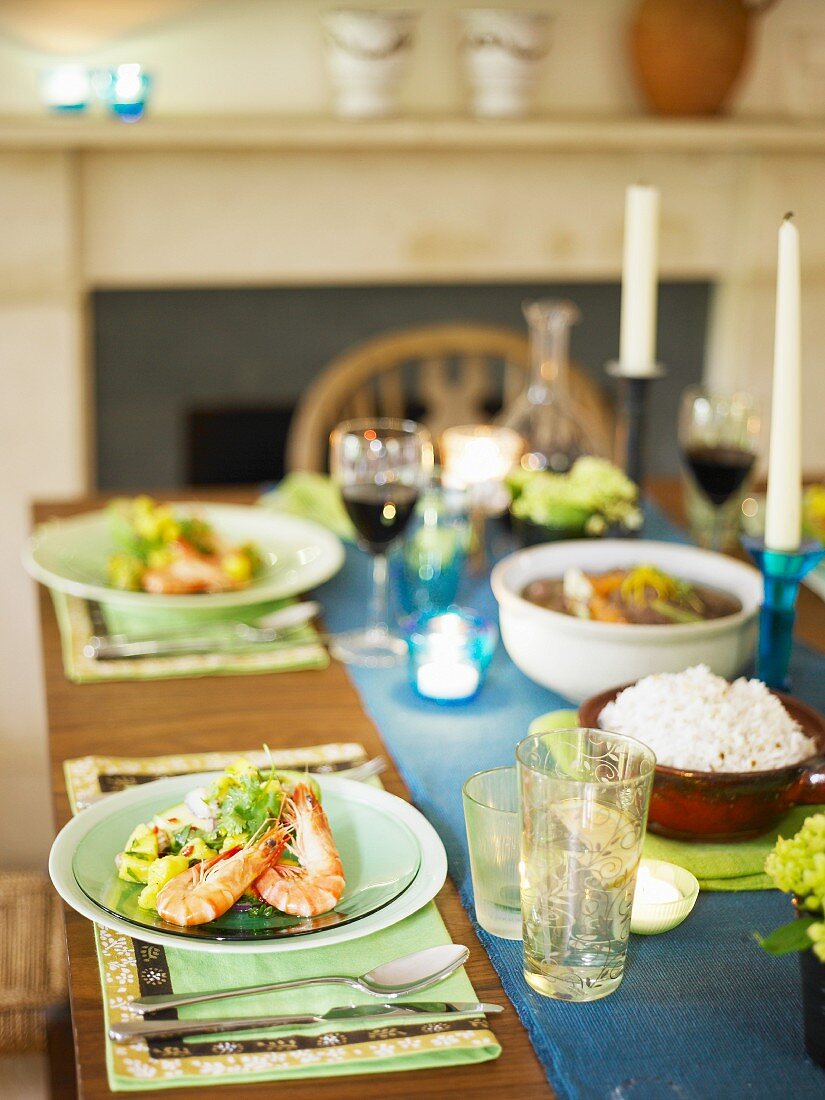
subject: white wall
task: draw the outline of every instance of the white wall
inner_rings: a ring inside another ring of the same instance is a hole
[[[66,156],[45,154],[6,154],[0,157],[0,209],[6,211],[0,257],[0,499],[0,829],[7,838],[0,865],[22,867],[42,860],[52,833],[45,740],[45,721],[35,609],[35,589],[22,572],[19,552],[30,525],[28,507],[32,498],[77,493],[84,488],[80,385],[78,303],[72,291],[75,254],[70,232],[71,166]]]

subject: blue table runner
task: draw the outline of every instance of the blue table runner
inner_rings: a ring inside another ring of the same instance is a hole
[[[451,877],[555,1090],[565,1100],[710,1100],[721,1096],[804,1100],[825,1097],[825,1074],[804,1055],[798,957],[771,958],[761,951],[751,933],[764,933],[792,917],[789,898],[777,892],[701,893],[692,916],[675,933],[649,937],[631,936],[625,980],[611,997],[587,1004],[562,1003],[540,997],[523,981],[521,944],[491,936],[476,926],[461,797],[461,785],[472,772],[514,762],[514,748],[535,716],[570,703],[524,677],[500,646],[480,697],[465,706],[445,707],[419,698],[408,683],[406,666],[382,670],[348,669],[367,711],[376,724],[417,805],[436,828],[446,847]],[[350,546],[343,572],[319,591],[330,630],[350,629],[363,620],[370,578],[368,557]],[[800,644],[791,662],[795,694],[820,709],[825,709],[825,658]],[[458,601],[496,619],[496,605],[487,579],[465,578]],[[645,537],[687,541],[657,511],[648,511]],[[496,556],[513,548],[501,534],[493,539]]]

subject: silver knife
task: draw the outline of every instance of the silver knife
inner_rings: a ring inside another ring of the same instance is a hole
[[[83,649],[84,656],[91,659],[118,659],[149,656],[159,656],[187,653],[211,652],[220,648],[238,648],[257,645],[286,639],[287,633],[304,625],[319,614],[321,605],[312,601],[305,601],[280,609],[263,618],[254,627],[244,623],[227,624],[223,629],[217,626],[208,632],[194,636],[174,635],[159,639],[131,639],[124,635],[96,635],[90,638]]]
[[[187,1035],[199,1035],[286,1026],[302,1026],[331,1021],[352,1021],[372,1017],[388,1018],[421,1015],[450,1015],[473,1016],[494,1014],[503,1011],[503,1006],[482,1002],[407,1002],[399,1004],[378,1004],[335,1007],[322,1014],[287,1015],[210,1019],[138,1020],[112,1025],[107,1033],[112,1040],[127,1042],[150,1038]]]

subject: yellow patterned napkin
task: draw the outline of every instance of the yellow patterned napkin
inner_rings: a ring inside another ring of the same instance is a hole
[[[64,669],[67,678],[77,683],[263,673],[323,668],[329,664],[329,657],[312,627],[308,626],[296,631],[295,644],[286,647],[281,643],[251,647],[244,650],[107,660],[86,657],[82,651],[92,635],[98,633],[93,624],[88,602],[51,589],[51,594],[60,631]]]
[[[223,1035],[123,1044],[106,1040],[108,1079],[112,1091],[135,1091],[221,1082],[227,1084],[419,1069],[487,1061],[499,1056],[501,1049],[483,1016],[455,1019],[442,1015],[385,1021],[336,1021],[305,1028],[282,1028]],[[302,976],[347,973],[357,975],[380,963],[424,947],[451,942],[434,902],[391,927],[358,940],[283,954],[206,954],[150,944],[95,926],[106,1025],[134,1018],[127,1001],[138,995],[257,984]],[[64,770],[70,801],[75,811],[113,791],[166,775],[191,773],[223,767],[240,754],[236,752],[149,758],[88,757],[67,761]],[[180,1014],[196,1017],[307,1011],[319,1012],[335,1004],[370,1002],[370,997],[335,987],[321,988],[238,1000],[183,1009]],[[342,772],[366,758],[362,745],[336,744],[271,754],[276,766]],[[473,1001],[477,998],[463,969],[426,994],[437,1000]],[[242,754],[263,763],[260,750]]]

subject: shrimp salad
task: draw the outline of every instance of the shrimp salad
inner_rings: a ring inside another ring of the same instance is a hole
[[[145,495],[132,499],[118,498],[109,505],[110,526],[119,550],[108,558],[108,574],[110,582],[115,588],[164,595],[182,595],[231,591],[246,587],[261,570],[263,563],[260,553],[253,544],[230,547],[225,545],[208,522],[197,516],[181,516],[168,504],[162,504]]]
[[[295,917],[315,917],[333,909],[343,894],[345,880],[341,860],[323,807],[318,784],[306,774],[257,768],[241,757],[207,787],[192,790],[180,804],[137,826],[115,861],[119,879],[143,886],[137,904],[171,924],[187,927],[214,921],[234,907],[259,913],[264,906]]]

